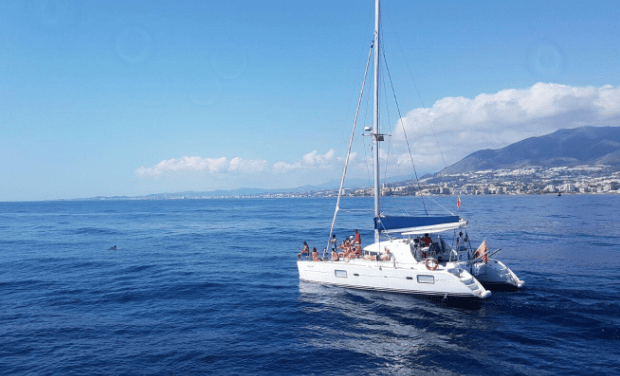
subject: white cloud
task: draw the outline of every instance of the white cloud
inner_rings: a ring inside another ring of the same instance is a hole
[[[472,99],[461,97],[447,97],[437,101],[431,108],[411,110],[403,119],[415,162],[423,169],[436,169],[454,163],[473,151],[489,148],[500,148],[528,137],[545,135],[561,128],[573,128],[585,125],[616,125],[620,117],[620,88],[607,85],[602,87],[578,87],[556,84],[538,83],[527,89],[507,89],[494,94],[481,94]],[[404,150],[402,125],[397,123],[393,133],[400,152]],[[409,157],[400,154],[397,158],[402,162]],[[446,160],[442,160],[442,152]]]
[[[305,154],[302,158],[302,160],[291,164],[284,162],[278,162],[274,164],[273,171],[277,173],[284,173],[301,170],[310,169],[326,169],[332,167],[332,162],[336,161],[334,148],[323,154],[318,154],[317,150],[313,150],[312,152]]]
[[[277,173],[286,173],[286,172],[298,170],[302,168],[302,166],[301,162],[298,162],[293,164],[289,164],[285,162],[276,162],[273,167],[273,171]]]
[[[545,135],[561,128],[573,128],[585,125],[617,125],[620,120],[620,88],[608,85],[600,87],[575,87],[557,84],[538,83],[527,89],[508,89],[492,94],[481,94],[472,99],[461,97],[447,97],[437,101],[431,108],[411,110],[403,119],[413,155],[409,156],[400,122],[396,124],[390,140],[391,146],[385,144],[381,150],[381,160],[390,159],[388,166],[390,174],[408,174],[412,158],[419,172],[433,172],[456,162],[470,153],[482,149],[503,147],[528,137]],[[254,172],[262,172],[269,183],[289,186],[324,180],[339,176],[344,159],[342,155],[337,157],[333,148],[323,154],[314,149],[293,163],[279,161],[270,167],[266,159],[246,160],[239,157],[227,158],[180,157],[162,161],[152,167],[141,167],[135,170],[137,175],[156,177],[189,172],[199,172],[211,174],[227,173],[229,177],[238,176]],[[371,155],[365,151],[361,156],[352,152],[349,174],[368,174],[372,167]],[[286,175],[296,171],[294,184]]]
[[[334,153],[335,155],[334,149],[330,149],[325,155],[321,155],[315,150],[303,156],[303,161],[305,165],[312,166],[324,166],[330,161],[334,159]]]
[[[236,157],[229,161],[226,157],[214,158],[205,158],[197,156],[190,157],[185,156],[180,158],[174,158],[162,161],[153,167],[148,168],[142,167],[136,169],[136,174],[143,176],[153,176],[157,177],[172,173],[191,172],[199,172],[216,173],[229,171],[230,172],[257,172],[264,171],[267,167],[267,160],[245,160],[239,157]]]
[[[262,172],[266,170],[268,164],[267,160],[245,160],[239,157],[234,157],[230,162],[228,170],[232,172],[232,171],[253,172]]]

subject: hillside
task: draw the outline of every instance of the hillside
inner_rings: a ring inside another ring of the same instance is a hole
[[[506,169],[514,169],[532,166],[551,167],[571,167],[579,165],[608,165],[620,167],[620,127],[596,127],[587,126],[573,129],[562,129],[544,136],[528,138],[500,149],[493,150],[489,149],[477,151],[467,156],[460,161],[442,170],[439,174],[453,174],[471,171]]]

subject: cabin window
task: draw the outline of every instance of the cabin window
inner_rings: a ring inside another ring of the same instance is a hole
[[[434,276],[424,275],[418,275],[417,278],[417,282],[419,283],[423,283],[434,284]]]
[[[407,276],[406,278],[407,280],[411,280],[414,279],[410,276]]]
[[[358,273],[354,273],[354,276],[359,277],[359,274]]]
[[[335,277],[338,278],[347,278],[347,271],[345,270],[335,270]]]

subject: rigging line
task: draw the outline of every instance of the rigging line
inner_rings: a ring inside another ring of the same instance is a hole
[[[372,180],[370,172],[370,166],[368,156],[366,150],[366,146],[365,139],[366,138],[362,137],[364,149],[364,160],[367,172],[367,184],[372,187]],[[370,99],[370,95],[366,95],[366,101],[364,119],[364,125],[368,124],[367,123],[368,113],[370,107],[369,105]]]
[[[384,177],[383,179],[385,183],[387,180],[390,156],[391,148],[391,141],[392,140],[388,139],[387,157],[386,158],[384,171]],[[386,100],[385,102],[385,108],[387,115],[387,124],[391,124],[391,117],[388,104]],[[385,86],[385,79],[381,79],[382,84],[384,92],[385,93],[387,93],[387,90]],[[386,63],[384,59],[384,62],[387,68],[387,61]],[[383,75],[381,75],[381,78],[383,78]],[[384,135],[384,137],[386,136],[388,135]]]
[[[379,66],[380,72],[378,72],[379,76],[380,84],[383,88],[383,92],[387,98],[387,91],[385,87],[385,80],[382,73],[380,74],[383,67],[379,56]],[[388,145],[388,158],[384,164],[385,168],[382,170],[384,175],[383,181],[385,182],[387,177],[387,172],[389,165],[389,143]],[[381,45],[381,49],[378,50],[382,55],[384,46],[383,35],[383,28],[379,28],[379,38]],[[383,124],[382,119],[383,111],[379,110],[378,115],[379,119],[378,120],[379,124]],[[389,110],[387,101],[384,101],[387,114],[388,122],[389,124]],[[381,11],[379,14],[379,23],[383,25]],[[379,196],[382,196],[381,191],[381,187],[379,187]],[[377,157],[379,158],[378,163],[380,163],[380,152]],[[376,147],[379,148],[379,143],[376,143]]]
[[[391,86],[397,110],[399,117],[399,121],[402,127],[408,149],[410,158],[414,172],[419,191],[421,191],[421,187],[413,159],[410,144],[407,135],[403,120],[398,104],[389,67],[384,53],[385,47],[382,49],[383,57]],[[424,198],[423,194],[421,197],[425,213],[428,215],[428,212]]]
[[[442,205],[432,196],[429,197],[434,201],[434,203],[443,209],[447,212],[453,215],[457,215],[456,214],[448,209]]]
[[[341,180],[339,188],[336,206],[333,217],[332,223],[330,229],[330,233],[328,238],[327,249],[329,249],[329,247],[333,232],[333,230],[339,209],[339,205],[342,194],[343,187],[347,169],[350,157],[350,154],[355,134],[356,126],[365,86],[368,70],[372,54],[373,49],[373,45],[370,46],[369,52],[362,85],[353,124],[353,126],[345,163]]]
[[[418,89],[414,76],[406,58],[405,57],[404,61],[410,76],[412,82],[421,104],[424,109],[427,109],[424,103],[419,90]],[[447,163],[444,154],[442,150],[433,126],[429,124],[431,130],[437,146],[440,152],[441,157],[445,167],[447,167]],[[397,43],[401,53],[404,57],[406,56],[403,49],[397,34],[394,34]]]
[[[369,185],[372,185],[372,181],[370,175],[370,170],[366,148],[365,140],[366,139],[362,138],[363,142],[364,158],[364,160],[367,172],[367,182],[365,182]]]
[[[390,165],[389,160],[390,162],[391,149],[392,143],[390,138],[387,142],[387,154],[383,170],[384,178],[383,177],[384,184],[387,184],[388,172]],[[388,101],[384,101],[384,104],[385,113],[387,113],[387,124],[391,124],[391,116]],[[381,86],[383,87],[383,91],[387,98],[387,93],[386,82],[384,76],[380,75]],[[383,62],[387,69],[387,62],[385,59],[385,55],[382,47],[381,52],[383,58]],[[384,40],[383,37],[383,28],[379,29],[380,35],[380,40]],[[386,135],[384,131],[384,137],[390,135]],[[382,110],[379,115],[384,113]],[[381,14],[379,16],[381,19]],[[381,45],[384,47],[384,44]]]
[[[415,79],[407,59],[406,60],[404,50],[403,48],[397,33],[394,33],[394,37],[396,40],[398,47],[403,58],[406,67],[409,74],[415,90],[422,105],[422,108],[427,109],[422,98]],[[433,127],[430,124],[430,127],[441,155],[444,166],[448,166],[446,160]],[[450,213],[454,215],[454,213],[441,205],[431,196],[431,198],[438,206],[442,207],[445,211]],[[420,187],[418,182],[418,189]]]
[[[404,59],[403,59],[409,73],[410,77],[421,104],[424,109],[426,109],[426,107],[424,103],[419,90],[418,89],[414,76],[406,58],[405,57],[404,48],[403,50],[399,37],[398,39],[398,34],[394,33],[395,38],[401,53]]]

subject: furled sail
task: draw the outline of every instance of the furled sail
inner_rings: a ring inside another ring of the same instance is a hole
[[[400,233],[404,235],[414,235],[445,231],[455,229],[466,226],[467,222],[462,219],[458,216],[415,217],[405,216],[382,216],[374,219],[375,223],[375,229],[387,234],[392,233]]]

